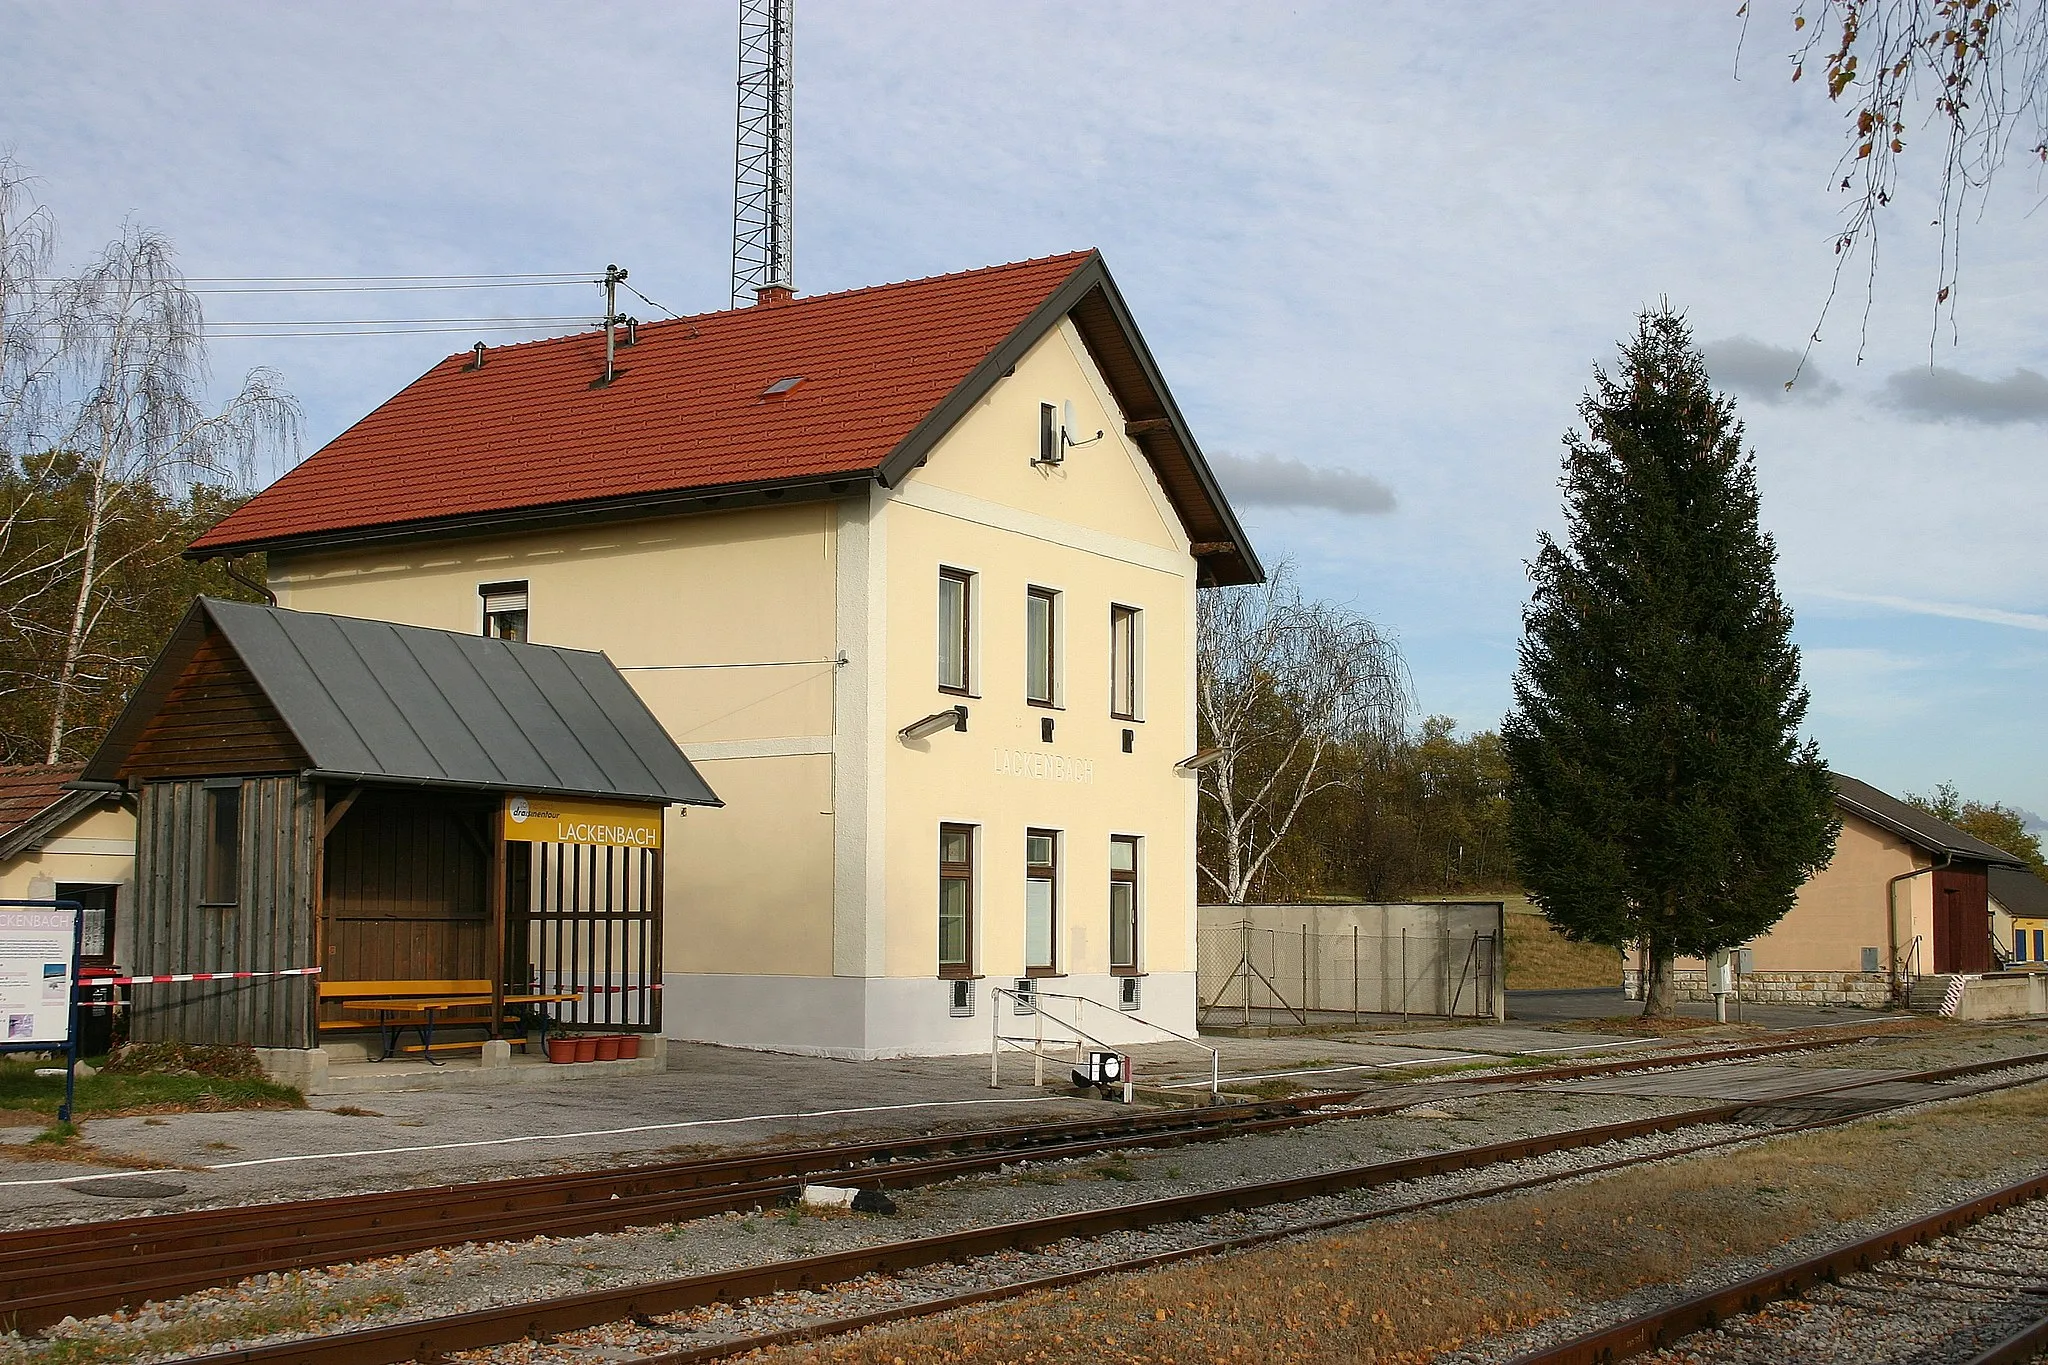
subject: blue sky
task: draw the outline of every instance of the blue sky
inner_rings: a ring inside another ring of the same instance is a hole
[[[1507,705],[1527,559],[1539,528],[1557,528],[1558,445],[1595,364],[1609,363],[1637,308],[1667,297],[1690,316],[1717,375],[1741,400],[1814,697],[1810,728],[1834,765],[1898,793],[1953,779],[1970,795],[2048,812],[2039,686],[2048,658],[2043,442],[2048,430],[2048,301],[2039,175],[2016,164],[1969,223],[1955,330],[1931,331],[1938,245],[1926,193],[1909,189],[1886,224],[1875,293],[1849,282],[1792,400],[1779,387],[1828,295],[1842,122],[1810,83],[1788,83],[1789,13],[1766,0],[1743,37],[1734,7],[1575,3],[1430,7],[1028,3],[1008,6],[804,0],[797,12],[797,285],[807,294],[1099,245],[1267,560],[1292,556],[1314,593],[1350,602],[1397,632],[1425,709],[1491,727]],[[616,260],[648,296],[684,313],[722,306],[727,294],[735,28],[732,4],[38,4],[0,0],[0,142],[39,176],[74,261],[133,219],[169,233],[193,277],[592,271]],[[302,397],[314,448],[472,335],[217,341],[222,380],[270,363]],[[590,314],[593,289],[443,295],[209,296],[210,319]]]

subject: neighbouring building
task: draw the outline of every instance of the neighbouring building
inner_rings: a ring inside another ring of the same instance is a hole
[[[70,899],[84,906],[82,961],[86,966],[109,967],[129,961],[134,937],[129,915],[133,902],[136,843],[134,806],[119,794],[72,787],[82,774],[78,766],[0,766],[0,899]]]
[[[1832,861],[1803,885],[1793,908],[1768,932],[1742,948],[1741,997],[1764,1003],[1846,1003],[1877,1007],[1907,999],[1918,985],[1954,975],[1982,975],[1999,967],[1989,896],[1990,876],[2024,866],[2019,859],[1855,778],[1835,774],[1836,807],[1841,827]],[[1696,959],[1679,960],[1676,982],[1680,999],[1709,999],[1706,964]],[[1632,998],[1640,995],[1640,969],[1625,969],[1625,985]]]
[[[1994,866],[1988,872],[1988,893],[1994,921],[1994,936],[2008,951],[2008,964],[2038,969],[2048,968],[2048,883],[2025,868]]]
[[[1263,572],[1099,255],[1087,252],[807,299],[765,289],[757,306],[617,330],[611,371],[604,332],[462,353],[446,359],[200,538],[195,556],[262,553],[280,606],[604,651],[725,800],[722,809],[670,813],[664,1026],[668,1036],[855,1058],[987,1048],[998,988],[1086,997],[1098,1037],[1140,1040],[1147,1020],[1192,1033],[1196,996],[1194,702],[1196,597],[1204,587],[1260,582]]]

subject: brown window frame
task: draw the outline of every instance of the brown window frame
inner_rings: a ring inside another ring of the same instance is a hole
[[[205,808],[201,875],[201,904],[227,907],[239,904],[239,886],[242,812],[241,782],[209,781],[202,789]]]
[[[1127,845],[1130,850],[1130,867],[1128,871],[1116,869],[1114,857],[1110,864],[1110,873],[1108,943],[1110,958],[1110,970],[1113,975],[1140,975],[1142,909],[1139,886],[1139,836],[1125,835],[1111,835],[1110,845]],[[1131,915],[1130,959],[1126,964],[1115,961],[1115,887],[1119,885],[1130,885]]]
[[[1058,590],[1032,585],[1027,588],[1026,640],[1025,644],[1026,700],[1028,705],[1057,709],[1059,704],[1059,653],[1058,642],[1060,594]],[[1042,600],[1046,605],[1046,637],[1044,655],[1046,678],[1046,695],[1042,697],[1031,695],[1032,647],[1030,637],[1030,620],[1031,604]]]
[[[973,634],[973,585],[975,575],[970,571],[942,565],[939,570],[941,585],[941,604],[943,604],[943,583],[950,581],[960,584],[961,604],[959,623],[960,672],[961,680],[957,685],[946,682],[944,675],[944,652],[940,652],[940,675],[938,690],[951,695],[971,696],[974,683]],[[951,627],[941,611],[940,630],[947,630]]]
[[[939,863],[939,907],[938,976],[948,979],[975,979],[974,959],[975,880],[974,857],[977,826],[943,821],[940,826]],[[943,919],[945,886],[950,880],[963,882],[967,890],[962,934],[964,961],[950,964],[943,960]],[[965,861],[948,862],[943,858],[947,836],[956,833],[965,836],[967,857]]]
[[[1112,603],[1110,610],[1110,645],[1111,677],[1110,714],[1113,719],[1134,722],[1139,721],[1139,669],[1138,662],[1141,608]],[[1118,658],[1119,625],[1128,621],[1128,644],[1126,656],[1120,662]],[[1119,687],[1127,689],[1127,709],[1118,710]]]
[[[1048,886],[1048,953],[1051,961],[1043,964],[1029,963],[1029,926],[1025,926],[1024,942],[1026,955],[1025,972],[1027,977],[1056,977],[1062,975],[1059,965],[1059,929],[1060,917],[1058,867],[1060,854],[1060,831],[1044,828],[1026,828],[1025,877],[1027,884],[1026,914],[1029,913],[1029,882],[1044,881]],[[1045,838],[1051,846],[1051,861],[1047,863],[1031,863],[1030,858],[1030,841],[1035,838]]]

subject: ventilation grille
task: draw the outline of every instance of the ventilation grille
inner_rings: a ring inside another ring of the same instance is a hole
[[[949,1012],[953,1017],[972,1017],[975,1012],[975,1000],[973,982],[969,980],[955,980],[950,983]]]

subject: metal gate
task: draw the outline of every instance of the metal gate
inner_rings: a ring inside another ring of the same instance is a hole
[[[525,961],[513,965],[513,980],[523,976],[536,993],[578,993],[580,998],[551,1007],[558,1022],[659,1032],[661,1025],[661,999],[663,855],[659,849],[533,843],[527,889],[520,895],[515,858],[512,903],[527,905],[525,933],[511,935],[516,951],[523,947]]]

